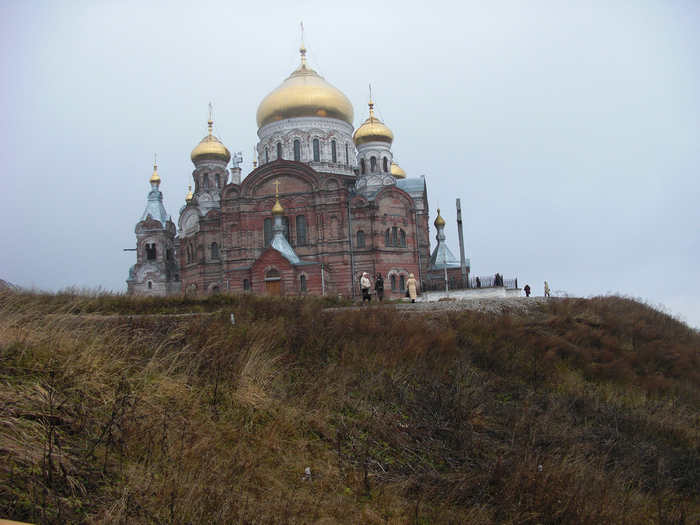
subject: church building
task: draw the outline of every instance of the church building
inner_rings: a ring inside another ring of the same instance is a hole
[[[382,273],[386,298],[404,297],[406,281],[412,273],[420,284],[444,263],[454,264],[440,227],[440,254],[431,260],[427,188],[424,176],[409,178],[394,160],[391,150],[394,134],[375,115],[370,93],[369,117],[354,131],[354,109],[349,99],[306,64],[306,49],[302,44],[300,66],[262,101],[257,109],[258,141],[253,171],[242,179],[238,156],[232,158],[230,152],[212,132],[213,123],[210,116],[208,134],[191,152],[193,183],[181,209],[175,235],[174,226],[163,207],[157,172],[152,175],[147,208],[136,227],[137,263],[130,271],[128,286],[129,293],[146,294],[186,293],[196,295],[244,292],[292,296],[328,294],[352,298],[359,295],[359,280],[364,271],[372,278]],[[445,226],[439,215],[435,226]]]

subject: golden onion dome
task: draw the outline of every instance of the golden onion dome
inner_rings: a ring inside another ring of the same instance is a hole
[[[199,160],[208,159],[212,159],[224,161],[228,164],[231,158],[231,155],[229,151],[212,133],[213,120],[209,117],[208,124],[208,135],[191,151],[191,161],[196,164]]]
[[[154,171],[152,175],[149,180],[150,184],[155,184],[159,185],[161,182],[161,180],[157,172],[157,165],[154,164]]]
[[[353,136],[353,140],[356,146],[369,142],[385,142],[391,145],[394,139],[394,136],[390,129],[374,116],[373,108],[374,104],[371,99],[369,102],[369,117],[356,131]]]
[[[284,210],[280,203],[278,199],[277,200],[271,211],[272,215],[282,215],[284,214]]]
[[[192,201],[193,197],[191,185],[189,185],[189,190],[187,195],[186,196],[185,200],[188,204]]]
[[[391,173],[395,178],[400,179],[404,179],[407,177],[406,173],[396,162],[392,160],[391,165]]]
[[[438,215],[434,222],[435,227],[437,228],[444,227],[446,223],[445,224],[445,220],[441,217],[440,213],[440,209],[438,207],[437,211]]]
[[[352,125],[354,118],[354,110],[350,101],[342,92],[329,83],[321,76],[313,70],[307,67],[305,54],[307,49],[302,45],[300,49],[301,57],[301,65],[278,87],[266,96],[259,105],[256,116],[258,129],[272,122],[295,117],[325,117],[337,119]]]

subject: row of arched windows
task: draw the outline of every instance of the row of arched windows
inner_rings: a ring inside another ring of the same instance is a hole
[[[373,155],[370,159],[370,165],[369,172],[374,172],[378,171],[377,166],[377,159]],[[382,166],[382,172],[389,172],[389,161],[387,157],[383,157]],[[367,174],[367,169],[365,159],[360,159],[360,168],[361,174]]]
[[[195,191],[202,189],[207,189],[211,188],[220,189],[221,187],[221,179],[219,174],[215,174],[213,175],[205,173],[195,178]]]
[[[314,138],[312,142],[312,155],[311,159],[303,159],[302,156],[301,140],[296,138],[293,142],[293,146],[292,150],[293,160],[299,162],[306,161],[321,162],[321,144],[319,138]],[[334,164],[339,163],[338,156],[338,145],[336,140],[331,140],[330,144],[331,148],[331,155],[330,162]],[[279,159],[283,158],[283,149],[282,142],[276,142],[276,158]],[[345,143],[345,155],[344,164],[350,166],[350,154],[349,145]],[[265,163],[270,162],[268,147],[265,147],[264,153],[265,157]]]
[[[396,227],[390,227],[385,232],[385,246],[406,246],[406,234],[403,229]],[[365,247],[365,232],[362,230],[358,230],[356,236],[356,247],[359,248]]]

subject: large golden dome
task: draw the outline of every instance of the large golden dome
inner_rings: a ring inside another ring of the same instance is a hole
[[[313,116],[334,118],[352,125],[354,118],[354,111],[350,100],[339,90],[333,86],[313,70],[307,67],[305,55],[306,49],[303,45],[300,49],[301,57],[301,65],[278,87],[265,97],[258,107],[256,118],[259,128],[272,122],[288,118]]]
[[[209,131],[207,136],[191,151],[191,160],[194,164],[203,159],[212,159],[225,161],[227,165],[231,158],[231,155],[229,151],[212,133],[212,128],[213,122],[211,117],[208,122]]]
[[[369,104],[369,117],[356,131],[353,136],[353,139],[356,146],[369,142],[387,142],[390,146],[393,141],[394,136],[390,129],[374,116],[373,108],[374,104],[370,99]]]

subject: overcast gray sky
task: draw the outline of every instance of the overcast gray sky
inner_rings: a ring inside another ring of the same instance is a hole
[[[167,210],[176,222],[193,167],[188,154],[206,134],[209,102],[213,103],[214,132],[231,151],[244,151],[243,176],[252,170],[257,105],[299,65],[300,21],[304,21],[310,65],[349,97],[355,108],[355,128],[367,117],[368,83],[372,85],[377,114],[394,133],[393,155],[410,177],[426,176],[432,223],[439,201],[451,250],[458,255],[455,198],[461,198],[467,250],[474,275],[505,274],[541,295],[545,279],[555,291],[580,296],[620,293],[642,299],[700,327],[700,206],[700,1],[496,1],[296,2],[72,1],[0,0],[0,277],[18,285],[57,290],[72,286],[124,291],[128,268],[135,262],[133,229],[145,207],[155,152]]]

